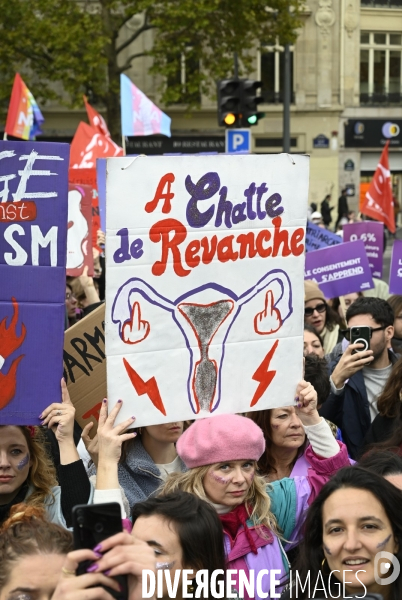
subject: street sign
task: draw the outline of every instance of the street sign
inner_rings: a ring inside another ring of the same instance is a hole
[[[225,136],[225,147],[226,153],[251,153],[251,131],[248,129],[226,129]]]

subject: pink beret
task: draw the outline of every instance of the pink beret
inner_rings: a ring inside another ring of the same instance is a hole
[[[223,414],[195,421],[181,436],[177,442],[176,446],[178,454],[188,468],[196,467],[234,460],[259,460],[265,449],[265,442],[262,430],[250,419],[242,416],[231,414]]]

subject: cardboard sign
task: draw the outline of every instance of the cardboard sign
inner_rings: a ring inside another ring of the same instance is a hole
[[[374,287],[369,264],[363,242],[359,240],[353,242],[343,243],[338,246],[335,251],[331,248],[327,248],[306,254],[305,273],[305,279],[310,279],[315,280],[327,299],[355,292],[367,290]]]
[[[306,251],[308,252],[313,251],[330,246],[336,245],[342,243],[342,239],[341,237],[326,229],[320,227],[309,221],[307,221],[306,232]]]
[[[76,409],[75,418],[82,428],[91,421],[95,423],[95,427],[91,431],[91,437],[95,434],[102,401],[106,396],[106,370],[104,324],[105,308],[103,304],[65,332],[64,347],[64,375],[71,399]]]
[[[124,403],[119,416],[121,420],[134,414],[138,426],[204,417],[212,414],[241,412],[291,404],[302,370],[303,281],[305,223],[310,158],[299,155],[291,158],[285,155],[272,155],[147,157],[108,159],[106,185],[107,239],[106,339],[108,398],[112,404],[121,398]]]
[[[363,241],[371,270],[372,276],[381,279],[382,275],[383,263],[384,226],[383,223],[368,221],[361,222],[343,225],[343,242],[354,241],[361,239]]]
[[[39,416],[45,407],[52,403],[61,401],[62,354],[65,314],[65,276],[67,225],[69,145],[40,142],[16,142],[0,141],[0,150],[0,424],[40,424]]]
[[[75,168],[69,170],[69,182],[72,183],[89,185],[92,189],[92,247],[97,249],[100,252],[104,251],[97,245],[97,232],[101,227],[100,221],[99,206],[97,185],[96,168]]]
[[[390,269],[389,286],[389,294],[402,294],[402,240],[395,240],[393,244],[392,252]]]
[[[67,247],[67,275],[75,277],[81,275],[85,266],[88,266],[88,275],[93,276],[92,230],[92,189],[89,185],[70,184],[68,196],[68,224]]]

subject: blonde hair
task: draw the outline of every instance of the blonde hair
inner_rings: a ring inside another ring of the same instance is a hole
[[[267,484],[262,476],[255,474],[244,502],[250,518],[254,526],[265,526],[271,530],[277,535],[279,535],[279,531],[275,516],[270,510],[271,504],[270,498],[266,490]],[[158,495],[166,495],[173,492],[182,491],[191,493],[208,502],[211,503],[205,492],[203,480],[208,471],[218,466],[223,463],[214,463],[216,464],[202,466],[193,468],[183,473],[174,473],[170,474],[166,481],[158,490]],[[257,469],[257,463],[252,460],[255,470]]]

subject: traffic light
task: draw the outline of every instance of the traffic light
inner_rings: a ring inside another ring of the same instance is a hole
[[[241,123],[243,127],[249,127],[257,124],[260,118],[264,117],[264,113],[258,111],[258,104],[263,103],[263,98],[257,94],[257,90],[262,87],[262,82],[253,80],[245,79],[247,80],[242,80],[242,121]]]
[[[239,121],[241,113],[241,99],[242,93],[241,80],[237,79],[225,79],[217,82],[218,112],[218,125],[229,127],[235,125],[239,125]]]
[[[218,110],[218,125],[228,127],[249,127],[257,124],[260,118],[264,117],[264,113],[258,111],[258,104],[263,102],[263,98],[257,95],[257,91],[263,84],[259,81],[244,79],[225,79],[217,82]]]

